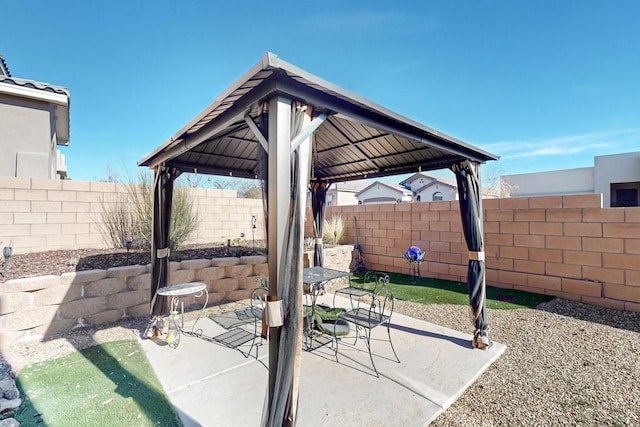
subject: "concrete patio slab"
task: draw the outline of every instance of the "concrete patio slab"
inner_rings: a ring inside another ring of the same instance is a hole
[[[303,351],[301,363],[298,426],[384,426],[388,425],[417,426],[427,425],[454,402],[507,348],[496,342],[486,351],[471,349],[469,335],[395,313],[392,318],[391,335],[400,363],[396,362],[388,342],[385,328],[376,328],[373,335],[372,348],[379,377],[375,376],[365,344],[361,339],[354,345],[352,336],[340,340],[338,355],[329,344],[310,352]],[[140,341],[150,362],[186,426],[256,426],[260,424],[268,379],[268,356],[267,343],[260,347],[258,359],[243,356],[249,350],[250,342],[235,350],[198,338],[183,336],[177,350],[147,339]],[[225,332],[224,328],[207,318],[201,318],[197,324],[206,336],[215,336]],[[319,297],[318,303],[333,304],[333,294]],[[336,306],[348,306],[348,300],[336,298]]]

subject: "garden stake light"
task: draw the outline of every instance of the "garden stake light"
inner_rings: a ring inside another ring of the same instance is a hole
[[[12,247],[10,246],[5,246],[3,250],[4,259],[3,276],[6,280],[7,276],[7,270],[10,256],[12,255]]]

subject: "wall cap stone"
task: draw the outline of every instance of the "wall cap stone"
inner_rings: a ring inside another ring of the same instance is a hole
[[[199,269],[206,268],[211,266],[211,260],[207,259],[192,259],[194,260],[189,260],[181,261],[181,268],[184,269]]]
[[[211,260],[213,266],[221,267],[228,266],[234,266],[239,264],[240,262],[240,258],[234,257],[227,257],[225,258],[215,258]]]
[[[112,278],[122,278],[130,276],[134,276],[142,274],[145,274],[147,270],[146,265],[131,265],[133,266],[128,266],[112,267],[107,270],[107,277]]]
[[[7,280],[0,288],[3,293],[21,292],[38,290],[57,285],[61,283],[61,279],[60,276],[49,275],[45,276],[40,276],[25,278]]]
[[[78,271],[74,272],[64,273],[60,276],[61,284],[79,284],[91,282],[103,279],[107,277],[107,270],[86,270],[84,271]]]
[[[263,255],[257,255],[253,256],[244,256],[240,257],[240,264],[247,265],[252,265],[266,263],[267,261],[267,257]]]

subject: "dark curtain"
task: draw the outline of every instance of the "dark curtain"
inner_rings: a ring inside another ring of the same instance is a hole
[[[467,282],[470,304],[475,330],[473,342],[473,347],[484,348],[489,345],[487,332],[488,328],[486,313],[486,293],[484,247],[482,216],[482,202],[480,185],[477,173],[474,172],[474,166],[469,161],[465,161],[455,165],[451,169],[455,173],[458,189],[461,216],[464,234],[469,253]]]
[[[154,316],[164,315],[168,313],[167,298],[162,297],[158,298],[157,291],[160,288],[168,285],[169,281],[169,240],[174,179],[177,175],[175,169],[164,166],[159,166],[155,171],[154,177],[153,196],[152,232],[151,251],[151,262],[152,266],[151,275],[151,315]]]
[[[330,183],[314,181],[310,183],[311,199],[312,204],[313,222],[315,242],[314,251],[314,266],[324,266],[323,253],[323,233],[325,212],[326,194]]]

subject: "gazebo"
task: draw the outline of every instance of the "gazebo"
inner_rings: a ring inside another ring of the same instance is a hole
[[[469,251],[468,289],[475,327],[473,347],[483,348],[489,345],[485,312],[485,286],[481,188],[479,177],[480,165],[498,157],[395,113],[290,64],[271,53],[266,53],[259,62],[226,90],[180,131],[138,163],[154,170],[151,308],[152,316],[167,313],[164,298],[157,298],[156,290],[168,284],[169,266],[169,228],[174,180],[182,172],[260,179],[262,183],[268,246],[269,300],[268,311],[281,310],[283,323],[270,324],[268,393],[262,426],[295,425],[298,392],[298,357],[302,342],[302,267],[303,227],[307,192],[311,190],[316,244],[316,264],[322,264],[322,228],[326,190],[330,183],[447,168],[454,172],[457,179],[463,227]]]

